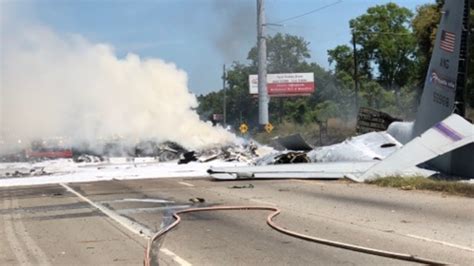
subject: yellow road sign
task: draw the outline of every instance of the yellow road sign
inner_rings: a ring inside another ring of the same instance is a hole
[[[265,130],[268,132],[266,133],[271,133],[271,132],[274,128],[272,124],[270,123],[269,123],[265,125]]]
[[[245,134],[248,130],[248,126],[244,123],[242,123],[239,128],[240,132],[243,134]]]

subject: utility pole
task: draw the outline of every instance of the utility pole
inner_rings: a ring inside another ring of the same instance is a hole
[[[223,81],[223,114],[223,121],[224,127],[226,124],[226,68],[224,63],[223,68],[223,73],[222,77]]]
[[[354,78],[355,94],[355,106],[357,112],[359,108],[358,95],[358,90],[359,86],[358,77],[358,71],[357,54],[354,29],[353,31],[352,29],[352,38],[353,50],[354,68],[354,75],[353,80]]]
[[[258,88],[259,110],[259,125],[265,125],[269,123],[268,110],[269,99],[267,89],[267,83],[266,78],[267,74],[266,63],[266,40],[264,28],[265,23],[264,4],[264,0],[257,0],[257,24],[258,58]]]

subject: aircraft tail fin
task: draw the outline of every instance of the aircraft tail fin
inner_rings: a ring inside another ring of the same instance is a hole
[[[469,17],[469,0],[446,0],[442,10],[441,19],[438,29],[431,59],[424,85],[423,92],[417,113],[412,134],[412,138],[418,136],[438,122],[444,119],[454,112],[464,117],[464,102],[463,98],[465,83],[467,72],[467,43],[469,27],[468,23]]]

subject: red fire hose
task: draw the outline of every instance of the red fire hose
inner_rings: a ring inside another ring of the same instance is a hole
[[[144,266],[151,266],[151,247],[154,241],[158,240],[180,223],[181,219],[180,214],[195,212],[218,211],[241,210],[258,210],[273,211],[267,218],[267,224],[274,229],[284,234],[301,239],[322,244],[368,254],[395,259],[433,265],[448,265],[448,263],[436,261],[411,255],[409,254],[397,253],[360,246],[314,237],[302,234],[285,229],[277,225],[273,221],[273,219],[280,214],[281,210],[275,207],[257,206],[219,206],[215,207],[192,208],[178,211],[173,213],[173,216],[176,220],[171,224],[162,229],[149,239],[145,252]]]

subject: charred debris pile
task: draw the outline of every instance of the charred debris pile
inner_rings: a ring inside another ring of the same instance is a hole
[[[193,161],[200,162],[208,162],[213,160],[250,162],[259,156],[257,152],[259,146],[252,141],[240,145],[236,144],[232,145],[218,145],[204,149],[194,150],[189,150],[177,143],[169,141],[161,142],[153,141],[149,140],[140,142],[135,145],[129,145],[120,141],[112,141],[93,146],[88,144],[82,144],[77,147],[72,147],[62,144],[43,141],[34,141],[26,148],[22,148],[10,149],[9,151],[0,153],[0,162],[35,162],[52,159],[66,158],[71,159],[78,163],[92,163],[106,161],[111,157],[126,157],[131,160],[142,157],[151,157],[160,162],[167,162],[177,160],[178,164],[185,164]]]

